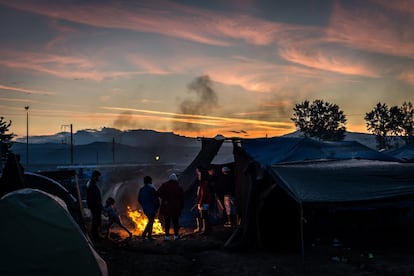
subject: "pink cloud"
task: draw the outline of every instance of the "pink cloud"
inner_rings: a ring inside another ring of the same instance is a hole
[[[30,1],[17,1],[0,1],[4,5],[57,19],[61,19],[103,28],[125,29],[140,32],[157,33],[167,36],[180,38],[199,43],[220,46],[229,46],[232,42],[227,39],[241,39],[250,44],[267,45],[273,41],[277,33],[287,27],[282,24],[273,23],[252,17],[235,14],[227,14],[191,7],[168,1],[117,2],[109,5],[93,4],[72,5],[62,2],[47,2],[39,1],[35,3]]]
[[[335,3],[330,21],[330,25],[327,29],[327,37],[330,42],[348,45],[354,48],[365,50],[371,52],[404,57],[414,58],[414,34],[412,27],[414,24],[414,2],[403,1],[373,1],[379,4],[373,9],[371,2],[369,7],[364,5],[365,2],[361,2],[358,9],[349,9]],[[392,12],[389,11],[392,6]]]
[[[0,51],[0,64],[12,69],[20,69],[40,72],[67,79],[85,79],[99,81],[108,78],[118,78],[133,75],[142,74],[142,72],[103,71],[95,64],[90,60],[86,58],[38,53],[10,51]]]
[[[355,58],[349,57],[344,57],[343,54],[337,54],[330,52],[314,49],[315,50],[305,52],[303,49],[282,49],[278,52],[283,58],[291,62],[304,65],[316,69],[338,73],[346,75],[350,75],[372,77],[380,77],[380,72],[374,68],[372,68],[368,65],[363,64]]]
[[[412,70],[410,71],[404,72],[399,75],[398,78],[403,81],[409,84],[414,85],[414,71]]]

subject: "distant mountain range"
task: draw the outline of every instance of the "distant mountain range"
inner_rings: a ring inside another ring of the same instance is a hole
[[[124,131],[112,128],[104,128],[100,130],[80,130],[73,134],[66,132],[61,132],[53,135],[43,136],[29,136],[29,162],[31,165],[50,164],[59,165],[82,164],[104,164],[129,163],[133,164],[140,163],[150,164],[154,163],[169,163],[189,165],[201,149],[201,142],[198,138],[193,138],[177,135],[171,132],[159,132],[152,130],[145,130],[141,129]],[[376,143],[375,136],[371,134],[348,132],[346,134],[345,141],[356,141],[376,150]],[[12,151],[21,155],[22,164],[26,162],[26,142],[25,138],[18,138],[12,147]],[[297,137],[301,136],[301,132],[294,132],[283,136],[288,137]],[[71,139],[73,139],[73,151],[71,151]],[[403,142],[396,142],[402,147]]]
[[[113,128],[103,128],[100,130],[90,129],[80,130],[73,134],[73,144],[78,146],[81,145],[85,145],[97,142],[107,142],[127,145],[135,147],[140,146],[147,146],[150,144],[158,145],[160,142],[164,145],[185,145],[187,146],[192,143],[197,144],[197,139],[177,135],[171,132],[159,132],[152,130],[141,129],[124,131]],[[29,136],[29,143],[32,144],[54,143],[63,144],[70,144],[71,140],[71,133],[67,132],[60,132],[52,135],[34,136]],[[15,142],[26,143],[26,138],[17,138]]]
[[[77,132],[72,135],[73,143],[73,150],[71,150],[71,134],[67,132],[61,132],[54,135],[29,137],[29,152],[28,159],[31,169],[42,169],[38,166],[43,165],[48,167],[59,165],[61,166],[73,164],[124,164],[129,163],[134,164],[138,163],[145,164],[176,163],[189,164],[200,150],[201,143],[198,139],[181,136],[168,132],[158,132],[151,130],[137,130],[125,131],[109,128],[104,128],[101,130],[82,130]],[[26,139],[17,139],[11,148],[13,152],[20,154],[22,163],[26,163]]]
[[[143,129],[122,131],[114,128],[102,128],[101,130],[91,129],[80,130],[72,134],[73,145],[79,146],[86,145],[98,142],[122,144],[134,147],[159,145],[168,146],[198,146],[199,142],[198,139],[178,135],[171,132],[159,132],[152,130]],[[60,132],[52,135],[34,136],[29,136],[29,144],[36,144],[55,143],[58,144],[70,144],[71,138],[71,134],[68,132]],[[352,132],[347,132],[344,141],[357,141],[371,148],[375,148],[376,146],[375,136],[371,134]],[[299,131],[298,131],[284,135],[286,137],[298,137],[303,134]],[[16,143],[26,143],[26,138],[16,138]]]

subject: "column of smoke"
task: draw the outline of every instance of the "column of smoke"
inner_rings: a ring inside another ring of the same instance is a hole
[[[179,105],[179,113],[183,114],[206,115],[210,115],[214,109],[218,106],[218,97],[217,93],[213,90],[211,81],[208,75],[196,77],[187,87],[189,91],[187,92],[192,94],[192,97],[183,100]],[[176,130],[187,130],[191,131],[200,130],[200,125],[191,123],[175,123],[174,128]]]
[[[143,176],[150,175],[153,179],[153,184],[157,187],[163,182],[167,180],[168,176],[174,171],[174,167],[162,166],[147,166],[138,168],[122,169],[117,169],[108,175],[111,179],[107,179],[107,183],[103,198],[104,202],[110,196],[115,198],[117,205],[121,214],[126,214],[127,210],[127,205],[133,209],[137,209],[141,208],[137,201],[139,189],[143,184]],[[218,96],[212,87],[212,83],[208,75],[204,75],[196,78],[187,86],[188,92],[192,94],[189,98],[185,99],[179,104],[180,112],[184,114],[209,115],[218,105]],[[122,114],[114,122],[114,126],[120,128],[125,127],[134,129],[137,125],[134,121],[130,113],[127,112]],[[175,123],[174,129],[181,130],[200,130],[199,125],[190,123]]]

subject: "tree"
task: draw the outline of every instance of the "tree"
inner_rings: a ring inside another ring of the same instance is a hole
[[[378,149],[386,149],[391,147],[388,135],[390,133],[398,136],[402,135],[406,144],[413,142],[414,132],[414,109],[411,102],[404,102],[401,107],[395,106],[389,107],[385,104],[378,103],[370,113],[366,113],[365,119],[367,123],[367,128],[372,131],[372,133],[376,135]]]
[[[340,141],[344,139],[346,129],[345,125],[347,120],[346,117],[336,104],[332,104],[318,99],[311,103],[307,100],[299,104],[296,104],[293,109],[294,113],[291,119],[299,130],[303,132],[305,136],[311,137],[315,137],[321,140],[334,141]]]
[[[400,126],[403,137],[404,136],[406,144],[408,144],[414,142],[414,110],[413,106],[411,102],[404,102],[400,109],[401,115],[401,119]]]
[[[7,133],[12,123],[11,120],[8,122],[4,120],[4,117],[0,117],[0,157],[1,161],[5,160],[6,157],[12,144],[11,139],[16,135],[13,133]]]
[[[391,120],[391,115],[390,110],[387,105],[379,102],[373,109],[373,110],[367,113],[364,118],[366,122],[368,131],[369,130],[376,136],[377,146],[378,149],[386,149],[390,147],[389,142],[387,138],[388,133],[395,129],[395,123],[394,121],[397,115],[393,116],[394,120]],[[393,111],[396,115],[397,111],[394,107]]]
[[[403,114],[401,108],[397,106],[393,106],[389,108],[389,129],[391,133],[395,135],[399,135],[403,132],[402,127]]]

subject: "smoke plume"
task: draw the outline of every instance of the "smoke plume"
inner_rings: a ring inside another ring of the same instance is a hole
[[[212,82],[207,74],[196,78],[193,81],[187,85],[188,91],[191,95],[190,94],[190,98],[184,99],[179,105],[179,112],[182,114],[209,115],[218,105],[218,97],[217,93],[213,90],[212,86]],[[182,130],[188,130],[192,131],[200,129],[200,125],[192,123],[175,123],[175,129]]]
[[[121,114],[120,114],[114,122],[113,124],[115,128],[122,129],[135,129],[137,126],[136,122],[133,117],[131,112],[125,112]]]

